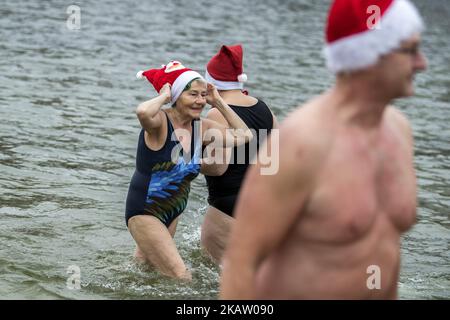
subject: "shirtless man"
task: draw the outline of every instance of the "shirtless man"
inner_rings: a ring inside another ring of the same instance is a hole
[[[224,260],[220,297],[225,299],[397,299],[397,285],[400,267],[400,236],[416,222],[416,183],[413,162],[413,140],[410,125],[402,113],[390,105],[393,99],[413,95],[413,74],[426,69],[426,61],[419,49],[422,21],[415,7],[406,0],[334,0],[328,20],[326,57],[328,66],[336,75],[336,82],[333,88],[300,108],[287,118],[280,128],[279,155],[279,171],[274,175],[260,175],[261,164],[252,168],[243,185],[235,214],[236,219]],[[356,33],[357,25],[367,15],[368,9],[374,2],[380,7],[379,27]],[[376,40],[379,46],[364,46]]]

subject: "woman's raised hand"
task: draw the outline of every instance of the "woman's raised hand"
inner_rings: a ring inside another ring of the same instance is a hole
[[[165,83],[167,84],[164,84],[159,93],[160,95],[165,97],[164,104],[166,104],[170,102],[171,100],[171,87],[169,83]]]
[[[217,89],[213,84],[209,83],[207,85],[207,94],[206,99],[208,104],[209,104],[213,107],[217,107],[218,101],[220,101],[221,97]]]

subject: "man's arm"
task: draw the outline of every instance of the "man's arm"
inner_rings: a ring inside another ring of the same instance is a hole
[[[255,290],[255,275],[262,261],[274,250],[280,245],[299,216],[312,188],[312,178],[315,164],[310,150],[306,150],[305,145],[299,141],[303,134],[299,135],[297,123],[290,120],[290,124],[283,125],[280,131],[279,160],[279,168],[277,173],[273,175],[260,175],[262,165],[258,164],[251,168],[241,190],[235,214],[236,218],[224,258],[220,298],[225,299],[253,299],[257,298]],[[259,152],[266,152],[265,148],[270,147],[271,139],[267,139]]]
[[[414,198],[415,204],[414,208],[415,212],[414,214],[416,217],[417,203],[417,185],[415,168],[414,159],[414,141],[413,132],[410,124],[406,116],[399,110],[391,106],[387,109],[388,117],[397,128],[401,135],[404,142],[400,147],[404,148],[404,151],[407,156],[407,161],[403,167],[409,170],[409,174],[412,178],[414,182]]]
[[[387,108],[388,115],[395,123],[398,126],[402,133],[403,137],[407,143],[408,149],[409,147],[408,153],[412,156],[413,156],[414,150],[414,141],[412,129],[410,124],[407,118],[401,111],[396,108],[392,106],[391,106]]]

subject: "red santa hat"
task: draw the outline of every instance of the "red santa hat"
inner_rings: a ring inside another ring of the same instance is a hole
[[[218,53],[210,59],[206,67],[205,79],[209,82],[215,85],[218,90],[224,90],[243,89],[243,82],[247,81],[247,75],[243,73],[243,50],[241,45],[237,45],[229,46],[223,45]]]
[[[140,79],[146,78],[153,86],[158,93],[159,93],[162,87],[168,82],[171,86],[171,104],[175,103],[185,88],[188,83],[197,78],[199,78],[204,81],[205,81],[203,77],[198,73],[190,69],[185,67],[178,61],[172,61],[168,64],[163,66],[159,69],[150,69],[146,71],[139,71],[136,75],[137,78]]]
[[[329,13],[326,31],[326,46],[324,50],[328,68],[335,73],[358,70],[375,64],[381,55],[386,54],[399,47],[402,41],[406,40],[416,33],[420,33],[424,28],[423,22],[415,6],[408,0],[334,0]]]

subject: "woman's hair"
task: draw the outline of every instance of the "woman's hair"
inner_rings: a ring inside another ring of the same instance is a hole
[[[184,92],[190,89],[193,82],[198,80],[203,81],[203,79],[199,77],[192,79],[185,87],[182,92]],[[172,107],[175,107],[176,105],[176,100],[172,105]]]

